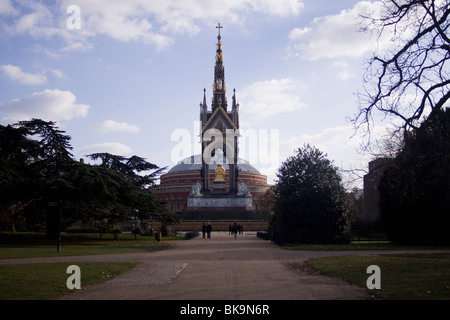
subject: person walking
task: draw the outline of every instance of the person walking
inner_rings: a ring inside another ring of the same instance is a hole
[[[202,230],[202,234],[204,240],[205,238],[206,228],[207,228],[205,224],[206,223],[203,223],[201,228]]]
[[[239,228],[237,224],[236,223],[235,221],[232,227],[232,232],[234,236],[234,239],[237,239],[237,234],[239,230],[238,230]]]
[[[210,222],[208,222],[208,225],[206,227],[207,238],[210,239],[211,239],[211,236],[212,226]]]

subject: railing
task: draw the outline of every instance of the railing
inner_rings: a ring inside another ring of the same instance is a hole
[[[282,245],[286,243],[302,243],[302,233],[298,231],[291,231],[271,230],[269,227],[268,231],[258,232],[257,235],[258,237],[266,240],[270,240],[278,244]],[[361,243],[365,242],[376,243],[384,243],[389,242],[387,235],[384,231],[380,230],[353,230],[351,240],[352,243]],[[311,235],[309,237],[311,240]]]
[[[171,226],[171,230],[184,231],[201,230],[202,223],[208,224],[208,220],[200,220],[198,221],[182,221],[179,223]],[[260,231],[268,229],[268,223],[264,221],[236,221],[237,225],[242,225],[244,228],[244,232],[249,231]],[[213,227],[213,231],[229,231],[229,226],[235,223],[233,219],[233,221],[210,221]]]
[[[385,242],[389,241],[387,235],[384,231],[380,230],[353,230],[352,233],[352,242]]]

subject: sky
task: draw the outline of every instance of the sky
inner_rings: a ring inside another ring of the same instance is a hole
[[[218,25],[224,26],[221,30],[228,101],[230,107],[234,88],[240,112],[241,147],[239,156],[249,161],[262,173],[268,176],[268,184],[275,184],[277,170],[285,160],[306,143],[319,149],[341,170],[358,168],[367,169],[370,156],[358,151],[363,138],[355,132],[350,120],[358,111],[357,92],[363,90],[363,78],[367,59],[376,47],[379,51],[383,43],[376,43],[371,35],[360,31],[359,16],[378,12],[378,1],[330,0],[169,0],[70,0],[40,1],[18,0],[0,0],[0,124],[4,125],[34,118],[53,121],[71,137],[74,159],[84,158],[89,164],[86,154],[105,152],[125,156],[137,155],[158,166],[171,168],[181,159],[199,152],[198,133],[199,108],[205,89],[209,109],[211,104]]]

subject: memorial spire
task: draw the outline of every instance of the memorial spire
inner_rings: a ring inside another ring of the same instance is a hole
[[[217,45],[214,72],[213,94],[212,103],[212,111],[220,107],[226,111],[227,109],[226,88],[224,71],[223,60],[223,56],[221,39],[220,30],[224,27],[219,24],[215,27],[218,29],[218,38],[217,36],[218,41]]]

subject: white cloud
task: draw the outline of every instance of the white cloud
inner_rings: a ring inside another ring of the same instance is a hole
[[[55,77],[59,79],[63,79],[67,77],[66,76],[61,70],[57,69],[48,69],[47,71],[54,75]]]
[[[0,3],[0,15],[16,15],[19,13],[14,8],[12,5],[10,0],[2,0]]]
[[[29,85],[41,85],[47,83],[48,81],[46,74],[49,73],[58,79],[62,79],[66,77],[64,73],[60,70],[56,69],[41,67],[41,73],[39,74],[25,73],[20,67],[9,64],[5,65],[0,65],[0,71],[12,81],[16,82],[20,84]]]
[[[84,25],[83,29],[87,29],[91,33],[106,35],[120,41],[142,41],[145,43],[156,45],[158,49],[163,49],[173,43],[173,39],[167,36],[160,34],[154,32],[152,24],[146,17],[143,12],[139,12],[139,8],[135,8],[136,12],[129,12],[127,16],[127,11],[120,10],[121,7],[117,7],[111,6],[106,6],[106,9],[89,14],[89,10],[84,16]],[[121,2],[124,4],[128,5],[128,2]]]
[[[366,169],[367,163],[372,159],[368,154],[358,153],[362,141],[360,136],[354,134],[354,128],[350,126],[339,126],[328,128],[313,134],[304,134],[300,136],[295,136],[280,143],[280,154],[283,162],[289,157],[295,155],[295,151],[302,147],[306,143],[317,148],[327,155],[327,159],[334,162],[332,164],[342,170]],[[350,173],[342,171],[343,182],[351,188],[357,186],[362,181],[352,181],[356,177]]]
[[[39,85],[43,84],[47,82],[47,76],[39,74],[34,74],[23,72],[20,67],[8,64],[9,65],[0,65],[0,70],[11,80],[17,82],[21,84],[30,85]]]
[[[355,73],[354,75],[349,69],[349,67],[347,63],[345,62],[333,62],[332,67],[341,70],[337,73],[337,77],[342,80],[348,80],[355,77]]]
[[[131,155],[132,151],[132,148],[122,143],[116,142],[105,142],[107,143],[96,144],[80,148],[79,151],[85,155],[89,154],[98,153],[107,153],[124,156]]]
[[[16,7],[14,10],[21,14],[16,14],[17,18],[4,30],[11,34],[28,34],[34,37],[50,37],[61,33],[62,29],[54,25],[53,14],[49,7],[48,7],[43,4],[33,1],[22,1],[24,2],[15,3]]]
[[[369,15],[378,17],[382,9],[382,3],[379,1],[374,2],[362,1],[355,4],[352,9],[343,10],[338,14],[315,18],[309,27],[293,29],[289,35],[292,45],[288,47],[289,53],[294,56],[298,56],[305,59],[313,60],[326,58],[355,57],[362,57],[367,53],[377,49],[382,49],[389,45],[388,39],[389,31],[380,39],[373,38],[371,32],[361,32],[361,16]],[[376,26],[368,26],[374,28]]]
[[[127,132],[136,133],[140,131],[139,127],[135,125],[131,125],[125,122],[118,122],[111,120],[106,120],[100,123],[99,122],[97,129],[102,132]]]
[[[67,45],[66,45],[59,50],[62,52],[83,51],[88,51],[92,49],[93,45],[86,40],[82,39],[80,40],[74,40],[68,41]],[[58,57],[58,54],[52,53],[54,52],[47,52],[48,55]]]
[[[239,23],[243,21],[248,12],[260,12],[265,14],[282,16],[297,15],[303,7],[303,3],[299,0],[283,0],[274,2],[270,0],[233,0],[218,2],[214,0],[168,1],[143,1],[139,0],[131,1],[96,1],[94,6],[90,0],[78,1],[84,19],[83,21],[87,29],[94,33],[104,34],[123,41],[142,41],[156,45],[159,49],[163,49],[173,43],[172,35],[186,34],[193,35],[200,31],[202,23],[210,23],[220,21],[227,21],[235,23]]]
[[[301,84],[289,78],[285,78],[280,80],[276,79],[265,81],[255,83],[243,89],[239,95],[239,97],[242,101],[240,111],[245,119],[256,122],[263,121],[273,116],[280,114],[293,112],[305,106],[306,105],[299,100],[298,92],[301,87]]]
[[[31,95],[21,98],[12,100],[8,102],[0,103],[0,116],[2,122],[13,122],[23,120],[29,120],[33,118],[38,118],[49,121],[53,121],[68,120],[79,117],[84,117],[88,114],[89,105],[81,104],[76,104],[76,97],[72,92],[68,91],[52,90],[47,89],[40,92],[36,92]]]
[[[88,41],[98,35],[104,35],[120,41],[139,41],[156,46],[159,51],[169,46],[174,42],[173,36],[183,34],[193,35],[199,32],[203,24],[212,24],[218,21],[229,23],[242,23],[250,13],[256,12],[268,15],[283,16],[299,15],[304,6],[302,0],[229,0],[225,1],[203,0],[180,1],[174,0],[132,0],[128,1],[116,0],[77,0],[76,5],[80,7],[81,19],[81,30],[68,30],[66,26],[67,19],[72,15],[66,13],[66,8],[74,3],[70,0],[61,0],[53,9],[42,4],[25,0],[15,4],[15,8],[10,5],[6,5],[0,9],[6,12],[20,12],[7,29],[7,34],[29,34],[35,37],[43,37],[58,36],[66,41],[65,50],[89,48]]]
[[[293,0],[279,0],[275,1],[271,0],[251,0],[242,2],[247,2],[255,11],[273,15],[285,16],[294,15],[298,15],[304,7],[303,1]]]
[[[281,154],[284,159],[295,154],[295,150],[302,147],[306,143],[319,149],[328,155],[328,159],[334,161],[335,166],[348,168],[349,164],[359,163],[361,159],[365,159],[363,154],[360,159],[355,158],[355,151],[359,149],[361,142],[358,136],[351,137],[354,135],[354,128],[350,126],[339,126],[325,129],[320,132],[312,134],[304,134],[300,136],[295,136],[280,143]]]
[[[310,27],[306,27],[304,28],[294,28],[289,34],[289,39],[294,41],[297,40],[301,39],[306,35],[311,32],[312,29]]]

